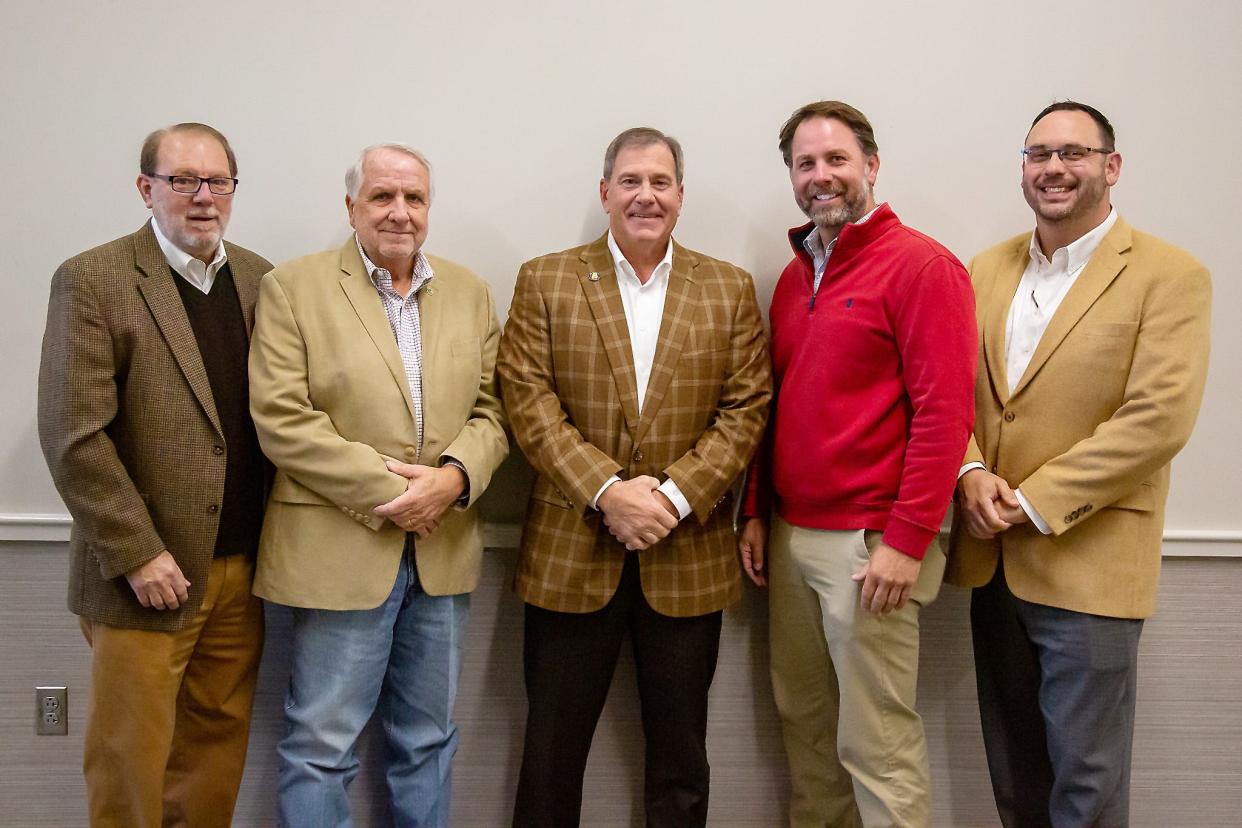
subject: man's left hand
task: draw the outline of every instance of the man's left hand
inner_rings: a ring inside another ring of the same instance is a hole
[[[413,532],[420,538],[426,537],[438,526],[445,511],[452,506],[465,490],[466,479],[460,468],[450,464],[440,467],[401,463],[391,460],[386,462],[388,470],[407,478],[407,490],[396,498],[375,508],[373,513],[387,518],[407,532]]]
[[[909,599],[921,568],[921,560],[913,558],[881,542],[871,554],[869,562],[851,577],[855,582],[862,581],[861,606],[864,610],[878,614],[884,614],[904,607]]]

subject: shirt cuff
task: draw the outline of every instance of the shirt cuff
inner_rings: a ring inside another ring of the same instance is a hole
[[[452,457],[447,457],[441,456],[441,467],[446,466],[452,466],[459,469],[462,473],[465,480],[465,486],[462,493],[454,502],[454,506],[463,508],[469,504],[470,498],[471,487],[469,475],[463,463]]]
[[[957,477],[959,481],[964,474],[971,470],[978,469],[982,469],[986,470],[986,467],[983,463],[976,461],[964,464],[959,470]]]
[[[1021,507],[1030,519],[1032,523],[1042,534],[1047,535],[1051,534],[1051,529],[1035,509],[1020,491],[1015,488],[1014,493]]]
[[[658,491],[662,492],[672,503],[678,512],[679,520],[683,520],[691,514],[692,510],[690,504],[677,485],[670,477],[658,486]]]
[[[592,508],[598,510],[598,501],[606,489],[614,483],[620,482],[620,477],[614,474],[605,481],[595,495],[590,504]]]

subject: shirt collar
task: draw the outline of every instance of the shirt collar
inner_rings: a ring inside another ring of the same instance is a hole
[[[1114,207],[1102,222],[1090,231],[1063,248],[1053,251],[1052,259],[1056,259],[1061,250],[1065,250],[1066,260],[1066,272],[1073,273],[1085,266],[1104,238],[1116,223],[1118,217]],[[1029,256],[1038,266],[1045,267],[1050,264],[1050,259],[1044,256],[1039,244],[1036,230],[1032,234],[1029,246]]]
[[[819,235],[817,226],[812,225],[811,231],[803,240],[803,247],[813,260],[817,263],[831,254],[839,238],[839,234],[825,248]],[[878,204],[856,221],[850,223],[860,225],[868,221],[882,205]]]
[[[607,235],[607,245],[613,260],[618,275],[624,273],[637,282],[637,274],[618,246],[610,229]],[[653,272],[653,278],[648,281],[648,285],[662,278],[671,270],[673,249],[671,236],[664,256]]]
[[[227,261],[227,255],[222,239],[218,244],[215,255],[210,263],[205,263],[185,252],[164,235],[157,220],[153,217],[150,222],[158,244],[166,260],[175,272],[197,287],[205,292],[210,290],[211,283],[215,276]]]
[[[362,246],[355,232],[355,242],[365,268],[372,283],[379,291],[394,292],[391,273],[387,269],[380,267],[371,261]],[[415,295],[427,284],[432,280],[434,273],[429,262],[421,249],[416,255],[413,270],[410,295]]]

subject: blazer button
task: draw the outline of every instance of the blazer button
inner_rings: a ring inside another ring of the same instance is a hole
[[[219,456],[224,454],[224,447],[219,445],[214,445],[212,449],[213,454]]]
[[[1013,411],[1006,411],[1003,418],[1007,422],[1012,422],[1015,420],[1016,416]]]
[[[412,459],[416,458],[417,454],[417,449],[412,446],[407,446],[404,451],[404,454],[407,458]]]
[[[640,462],[643,458],[642,451],[636,448],[632,454],[632,458],[634,462]]]
[[[208,513],[213,514],[217,513],[219,511],[219,507],[217,504],[209,505],[207,509]]]

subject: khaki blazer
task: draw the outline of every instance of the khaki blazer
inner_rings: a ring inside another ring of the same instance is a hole
[[[424,591],[434,595],[466,593],[476,587],[481,562],[482,532],[474,503],[488,485],[508,446],[493,372],[500,330],[489,289],[476,275],[443,259],[428,257],[435,276],[420,292],[424,442],[419,456],[414,408],[398,346],[377,292],[352,237],[341,247],[282,264],[263,279],[250,360],[252,413],[262,447],[277,468],[265,518],[254,589],[259,596],[285,605],[336,610],[376,608],[390,593],[404,549],[406,532],[371,511],[405,491],[407,481],[385,469],[385,458],[436,466],[445,454],[463,463],[469,479],[469,507],[449,509],[436,531],[416,543],[416,563]]]
[[[1009,307],[1028,260],[1029,232],[988,250],[970,263],[982,343],[976,395],[976,424],[965,462],[980,462],[1020,490],[1053,531],[1047,537],[1029,524],[1018,525],[989,542],[975,539],[955,520],[947,576],[951,583],[974,588],[990,581],[1002,553],[1006,579],[1015,596],[1031,602],[1110,617],[1146,618],[1155,610],[1170,462],[1190,436],[1204,388],[1209,347],[1210,284],[1208,272],[1186,252],[1133,228],[1119,218],[1059,306],[1018,384],[1008,389],[1004,337]]]
[[[70,544],[69,609],[92,621],[118,627],[164,630],[181,629],[195,616],[205,594],[216,538],[225,477],[224,437],[205,368],[170,267],[148,222],[139,231],[77,255],[60,266],[53,277],[39,374],[38,417],[41,445],[55,484],[73,519]],[[176,611],[142,608],[123,576],[167,549],[190,582],[188,598]],[[225,242],[226,254],[248,332],[252,324],[259,279],[272,265],[250,251]]]
[[[674,244],[671,272],[657,348],[641,416],[630,340],[614,267],[605,236],[590,244],[530,261],[520,268],[498,366],[514,436],[537,473],[521,544],[515,585],[524,601],[554,611],[587,612],[604,607],[618,587],[625,553],[590,504],[605,481],[616,473],[626,480],[643,474],[674,480],[694,510],[667,538],[639,555],[642,587],[650,606],[666,616],[696,616],[719,610],[740,597],[740,575],[735,553],[730,486],[747,465],[764,429],[771,392],[769,353],[751,278],[741,269]]]

